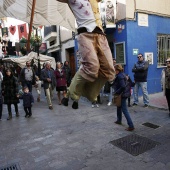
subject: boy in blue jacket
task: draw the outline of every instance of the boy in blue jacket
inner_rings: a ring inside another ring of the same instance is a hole
[[[32,108],[31,110],[32,106],[33,102],[34,104],[34,99],[32,93],[30,93],[28,87],[24,87],[23,91],[24,91],[23,95],[19,98],[23,99],[23,104],[25,113],[26,113],[25,117],[27,118],[28,116],[28,118],[32,116]]]

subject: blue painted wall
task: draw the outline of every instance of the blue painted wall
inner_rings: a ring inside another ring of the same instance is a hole
[[[149,94],[155,93],[161,91],[160,81],[162,68],[157,68],[157,35],[158,33],[165,34],[170,34],[170,18],[161,17],[153,15],[149,15],[148,17],[149,27],[144,27],[138,26],[138,24],[137,20],[135,21],[122,21],[116,25],[120,24],[125,26],[125,29],[120,33],[118,33],[118,28],[114,31],[114,35],[113,39],[115,40],[115,43],[125,41],[125,49],[126,59],[125,72],[130,75],[133,80],[133,75],[132,71],[131,71],[134,65],[137,61],[137,55],[133,55],[133,49],[139,49],[139,53],[145,54],[143,53],[148,52],[153,52],[154,58],[153,60],[154,64],[149,66],[148,79],[148,90]]]

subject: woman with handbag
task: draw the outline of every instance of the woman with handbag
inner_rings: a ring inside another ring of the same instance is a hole
[[[129,96],[130,96],[130,92],[129,87],[127,84],[128,83],[127,80],[126,76],[123,72],[123,69],[121,65],[120,64],[116,65],[115,64],[116,77],[113,84],[114,91],[114,95],[115,101],[114,101],[117,107],[117,121],[114,123],[121,125],[122,123],[122,111],[127,121],[127,124],[130,126],[125,130],[129,131],[133,131],[135,129],[129,113],[127,107],[126,101]]]

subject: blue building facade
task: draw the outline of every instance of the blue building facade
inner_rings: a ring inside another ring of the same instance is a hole
[[[148,90],[149,94],[155,93],[161,91],[160,78],[161,80],[161,72],[164,67],[159,67],[158,64],[158,47],[157,43],[158,39],[157,38],[158,34],[170,34],[170,18],[168,18],[152,15],[148,15],[148,20],[149,26],[138,26],[138,18],[135,19],[137,20],[132,21],[130,20],[122,21],[118,23],[117,24],[116,30],[113,31],[114,42],[114,48],[115,58],[116,56],[116,46],[115,44],[120,43],[124,43],[125,63],[124,65],[125,73],[129,74],[133,81],[133,76],[132,69],[134,65],[138,60],[137,59],[137,53],[141,53],[145,56],[145,53],[153,53],[153,64],[149,64],[148,79]],[[123,29],[121,28],[119,27],[123,27]]]
[[[145,57],[145,53],[153,53],[153,64],[149,64],[148,79],[148,93],[151,94],[159,92],[161,92],[161,73],[164,66],[159,67],[158,62],[158,34],[166,34],[170,36],[170,18],[153,15],[148,15],[148,26],[139,26],[138,23],[138,14],[136,14],[136,19],[134,20],[124,20],[116,23],[116,28],[112,28],[106,29],[106,31],[105,32],[109,40],[112,39],[113,48],[112,50],[112,54],[116,59],[117,60],[117,51],[119,48],[117,50],[117,45],[119,46],[119,44],[123,46],[123,51],[119,51],[119,52],[124,53],[120,55],[124,56],[124,63],[118,61],[116,62],[121,64],[125,66],[124,67],[125,73],[130,75],[130,76],[133,81],[133,76],[132,69],[135,63],[138,61],[137,56],[138,53],[142,53]],[[75,40],[75,46],[74,48],[75,52],[77,70],[79,67],[79,61],[78,46],[76,38]]]

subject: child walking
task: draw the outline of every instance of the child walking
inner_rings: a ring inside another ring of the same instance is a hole
[[[38,94],[37,98],[37,102],[40,102],[41,89],[41,85],[42,83],[37,75],[36,78],[35,76],[36,82],[35,87]]]
[[[23,104],[25,113],[26,113],[25,117],[27,118],[28,116],[28,118],[32,116],[32,104],[34,103],[34,99],[32,93],[30,93],[28,87],[24,87],[23,92],[24,90],[24,94],[19,98],[23,99]]]

